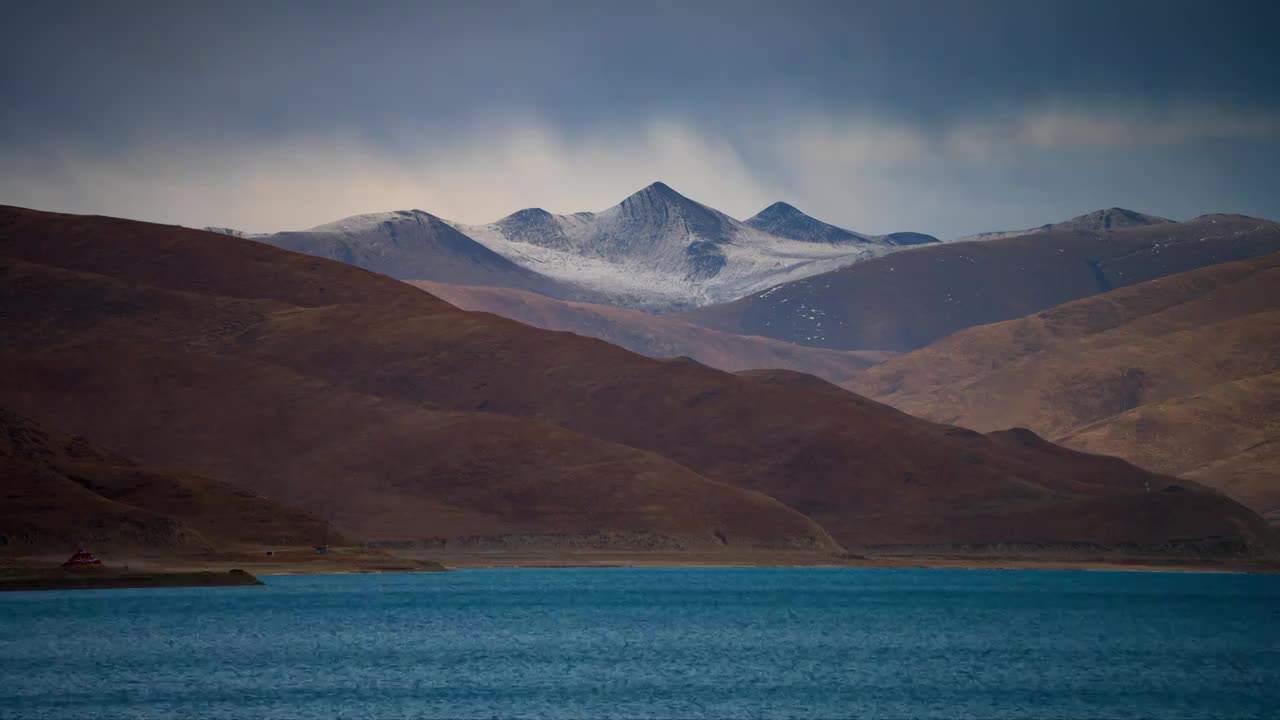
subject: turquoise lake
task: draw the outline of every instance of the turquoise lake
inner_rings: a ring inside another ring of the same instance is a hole
[[[1230,574],[1032,571],[793,569],[505,569],[426,574],[268,577],[266,587],[0,593],[0,718],[976,718],[1081,718],[1239,719],[1280,717],[1280,577]]]

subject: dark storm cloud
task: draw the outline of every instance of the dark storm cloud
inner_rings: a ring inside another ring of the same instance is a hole
[[[0,152],[29,189],[21,199],[105,208],[85,187],[86,166],[146,177],[165,156],[201,153],[321,152],[335,136],[371,160],[350,169],[369,184],[390,172],[434,198],[442,191],[407,163],[454,168],[504,160],[485,153],[485,144],[508,145],[513,156],[533,148],[562,154],[528,172],[556,171],[598,187],[599,165],[577,140],[645,157],[653,147],[690,142],[743,175],[732,194],[700,198],[740,211],[770,194],[809,193],[791,200],[868,230],[894,229],[905,221],[885,213],[913,210],[928,229],[948,235],[1023,218],[969,219],[959,202],[989,204],[1052,167],[1065,177],[1088,177],[1107,165],[1068,150],[1082,144],[1123,162],[1154,162],[1225,179],[1222,157],[1239,158],[1247,176],[1208,188],[1189,186],[1180,173],[1137,192],[1152,211],[1182,216],[1215,208],[1276,214],[1275,172],[1255,160],[1275,157],[1275,119],[1280,109],[1280,57],[1272,33],[1280,14],[1275,3],[1109,2],[936,2],[749,3],[745,2],[437,3],[49,3],[10,7],[0,40]],[[873,171],[896,200],[861,206],[842,202],[821,182],[848,183]],[[1080,209],[1057,196],[1019,205],[1037,223]],[[664,170],[647,164],[631,179],[617,161],[605,173],[619,188],[643,185]],[[163,170],[205,188],[237,181],[228,176],[185,176]],[[558,202],[602,202],[593,193],[567,188]],[[219,219],[228,224],[242,215],[241,201],[228,197]],[[454,201],[460,212],[498,213],[494,205]],[[1159,151],[1132,149],[1153,142],[1146,129],[1162,132]],[[1084,193],[1080,203],[1116,204],[1121,201]],[[978,186],[961,191],[941,184],[958,177]],[[798,144],[817,160],[803,163],[788,149]],[[186,218],[187,213],[157,208],[157,216]],[[823,159],[847,163],[844,174]]]
[[[748,3],[744,2],[434,3],[48,3],[19,8],[4,37],[4,86],[19,120],[80,128],[129,129],[137,120],[217,121],[266,130],[276,123],[357,126],[375,130],[397,121],[444,122],[505,108],[534,109],[561,122],[590,122],[640,112],[679,110],[710,119],[727,112],[761,111],[761,100],[800,102],[826,110],[869,107],[928,120],[1064,95],[1106,99],[1203,97],[1243,104],[1274,104],[1280,94],[1280,57],[1273,34],[1280,12],[1276,3],[1140,2],[934,2]]]

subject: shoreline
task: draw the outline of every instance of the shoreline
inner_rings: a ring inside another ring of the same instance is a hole
[[[1014,570],[1084,570],[1104,572],[1184,572],[1230,574],[1280,574],[1280,561],[1245,558],[1201,558],[1140,555],[1109,557],[1067,557],[1051,554],[1001,555],[929,553],[911,554],[890,553],[843,557],[821,554],[766,552],[729,555],[718,553],[629,553],[625,552],[557,553],[478,553],[410,553],[400,556],[404,561],[436,564],[444,570],[504,569],[706,568],[711,569],[748,568],[915,569]],[[310,574],[357,574],[375,572],[419,572],[413,567],[342,567],[326,568],[292,565],[259,568],[254,571],[263,576]]]
[[[1264,563],[1229,563],[1225,564],[1185,563],[1068,561],[932,559],[878,559],[861,562],[806,562],[802,563],[685,561],[663,560],[641,561],[613,561],[609,560],[572,562],[560,561],[479,560],[443,563],[448,570],[503,569],[800,569],[916,569],[939,570],[996,570],[1009,571],[1030,570],[1116,572],[1149,572],[1235,574],[1280,574],[1280,566]],[[271,573],[273,574],[312,574],[305,573]]]
[[[191,572],[137,572],[95,567],[90,568],[66,570],[61,568],[54,570],[34,569],[25,574],[18,574],[0,578],[0,592],[27,592],[71,590],[201,587],[229,587],[263,585],[264,583],[252,574],[240,569],[235,569],[225,572],[201,571]]]
[[[252,579],[298,575],[417,573],[477,569],[591,569],[620,568],[683,569],[780,568],[1010,570],[1066,570],[1108,572],[1168,572],[1228,574],[1280,574],[1280,561],[1248,558],[1183,557],[1149,554],[1042,553],[890,552],[835,556],[825,553],[766,551],[732,553],[558,552],[446,552],[412,551],[397,555],[360,548],[336,548],[323,556],[300,550],[276,550],[271,557],[258,552],[235,552],[183,557],[142,556],[104,556],[107,567],[97,571],[109,587],[161,587],[165,584],[253,584],[222,581],[235,570]],[[20,578],[34,579],[68,576],[46,556],[0,558],[0,589],[13,589]],[[74,577],[94,577],[80,571]],[[65,588],[76,584],[62,579]]]

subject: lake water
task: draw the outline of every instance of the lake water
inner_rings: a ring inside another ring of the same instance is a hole
[[[458,570],[447,574],[272,577],[266,587],[0,593],[0,718],[946,718],[1195,718],[1280,718],[1280,576],[1046,571],[787,569]]]

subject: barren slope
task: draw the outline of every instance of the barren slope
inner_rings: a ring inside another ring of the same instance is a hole
[[[0,229],[0,252],[39,256],[50,266],[6,258],[0,287],[6,332],[0,351],[0,395],[25,413],[96,438],[146,462],[220,477],[318,513],[358,539],[388,541],[448,539],[476,543],[587,543],[636,549],[694,547],[833,547],[819,526],[770,498],[703,478],[663,457],[567,431],[551,424],[494,414],[437,410],[422,398],[400,394],[378,397],[253,356],[252,336],[277,322],[304,324],[337,309],[365,318],[469,316],[416,289],[358,269],[232,238],[119,220],[5,211]],[[377,337],[337,326],[324,329],[324,342],[288,351],[310,359],[335,342],[331,360],[354,361],[373,376],[388,370],[377,357]]]
[[[628,542],[829,547],[821,530],[793,508],[820,522],[842,543],[1097,543],[1227,550],[1268,547],[1273,538],[1262,519],[1226,498],[1116,460],[1074,453],[1028,437],[992,437],[918,420],[805,375],[778,370],[734,376],[685,360],[657,361],[587,338],[535,329],[482,313],[465,313],[400,282],[328,261],[296,255],[231,237],[131,221],[0,210],[0,288],[6,333],[0,359],[0,401],[143,459],[215,475],[314,510],[359,537],[393,539],[495,535],[625,538]]]
[[[984,232],[955,239],[953,242],[985,241],[1038,233],[1066,230],[1079,230],[1099,232],[1145,226],[1171,224],[1175,221],[1122,208],[1114,207],[1095,211],[1059,222],[1021,230]]]
[[[597,338],[649,357],[666,358],[685,356],[712,367],[728,371],[769,368],[784,368],[809,373],[837,383],[849,380],[866,368],[888,357],[890,353],[837,351],[806,347],[767,338],[732,335],[708,329],[670,317],[603,305],[560,301],[540,295],[507,289],[445,284],[425,281],[409,282],[465,310],[491,313],[543,329],[572,332],[579,335]]]
[[[1065,444],[1090,452],[1121,456],[1158,472],[1188,477],[1223,491],[1275,522],[1280,522],[1280,372],[1215,385],[1187,396],[1144,405],[1075,430],[1062,439]]]
[[[1248,469],[1247,457],[1274,469],[1267,447],[1280,436],[1280,268],[1279,254],[1172,276],[1071,303],[1026,318],[965,330],[922,349],[890,359],[849,383],[847,387],[921,416],[983,430],[1022,425],[1084,450],[1120,456],[1159,472],[1191,476],[1212,486],[1237,491],[1237,497],[1266,513],[1279,509],[1280,476]]]
[[[0,483],[5,501],[0,507],[0,551],[12,553],[71,552],[82,542],[98,549],[140,549],[187,552],[242,545],[315,545],[341,542],[343,538],[320,518],[218,481],[175,472],[140,467],[133,462],[78,438],[46,428],[0,407]]]
[[[964,328],[1021,317],[1060,304],[1148,280],[1211,265],[1280,251],[1280,225],[1270,221],[1230,215],[1208,215],[1188,222],[1147,225],[1111,231],[1059,230],[984,242],[951,243],[910,249],[765,290],[731,303],[700,308],[680,314],[680,318],[729,333],[765,336],[799,344],[836,349],[907,351],[918,348]]]

